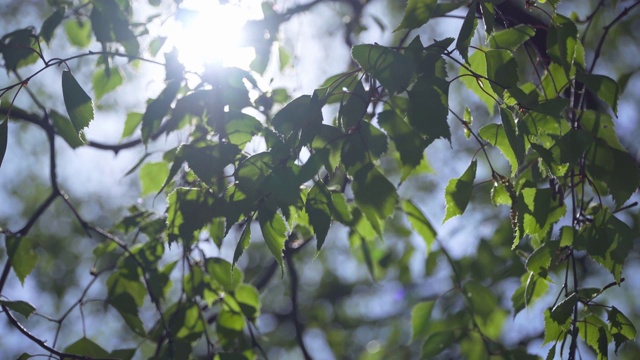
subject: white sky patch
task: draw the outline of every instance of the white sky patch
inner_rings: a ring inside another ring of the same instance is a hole
[[[203,70],[205,64],[220,64],[224,66],[234,66],[247,69],[255,56],[254,48],[241,45],[243,26],[247,21],[263,18],[259,0],[250,0],[230,1],[222,6],[219,1],[203,0],[187,0],[182,3],[179,13],[179,21],[168,24],[168,46],[178,48],[180,61],[190,71],[198,72]]]

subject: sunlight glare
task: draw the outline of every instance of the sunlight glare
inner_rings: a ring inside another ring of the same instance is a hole
[[[255,56],[254,48],[241,46],[243,25],[248,21],[262,18],[260,0],[232,0],[222,5],[218,0],[185,0],[181,6],[183,16],[171,30],[169,36],[172,46],[178,49],[180,62],[190,71],[202,71],[206,64],[219,64],[223,66],[234,66],[247,69]]]

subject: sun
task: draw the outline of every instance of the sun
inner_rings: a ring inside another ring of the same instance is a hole
[[[200,71],[208,64],[219,64],[223,66],[233,66],[248,69],[251,62],[255,56],[254,48],[241,45],[243,27],[247,21],[262,18],[260,0],[233,0],[229,1],[209,0],[184,0],[176,16],[176,22],[170,26],[169,37],[169,45],[178,49],[180,62],[190,71]]]

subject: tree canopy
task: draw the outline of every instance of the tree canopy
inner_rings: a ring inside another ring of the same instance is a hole
[[[1,238],[0,317],[5,318],[0,346],[19,359],[45,356],[58,359],[275,359],[294,358],[421,359],[637,358],[638,287],[640,224],[638,146],[638,38],[639,1],[480,0],[464,1],[410,0],[406,2],[348,0],[256,3],[249,19],[225,21],[224,6],[247,11],[248,1],[219,1],[210,13],[196,1],[50,0],[6,5],[0,48],[4,71],[0,99],[0,227]],[[251,54],[245,65],[229,55],[240,49]],[[319,76],[327,78],[310,89],[301,83]],[[221,44],[237,35],[241,43],[232,49]],[[197,29],[180,38],[177,34],[187,28]],[[325,73],[328,63],[339,73]],[[96,181],[98,190],[85,192]]]

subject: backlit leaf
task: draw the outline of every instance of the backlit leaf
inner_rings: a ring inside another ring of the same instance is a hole
[[[63,352],[77,355],[81,355],[96,358],[109,358],[109,353],[97,344],[91,340],[85,337],[83,337],[65,348]]]
[[[244,251],[248,246],[250,242],[251,233],[250,226],[249,222],[244,228],[241,234],[237,244],[234,252],[232,265],[233,263],[234,267],[240,257]]]
[[[168,163],[161,161],[160,162],[146,163],[142,166],[140,170],[141,196],[143,196],[154,193],[160,190],[163,184],[169,173]]]
[[[431,314],[433,310],[435,303],[434,301],[424,301],[415,305],[411,312],[412,334],[412,341],[415,341],[427,335],[428,334],[429,324],[431,320]]]
[[[277,213],[264,208],[263,208],[258,211],[258,218],[262,234],[266,244],[280,266],[282,270],[284,270],[283,259],[283,253],[287,229],[286,225],[282,217]]]
[[[90,21],[78,18],[76,19],[71,19],[66,21],[64,25],[64,29],[68,39],[71,44],[80,48],[84,48],[88,46],[91,42],[92,38],[91,33],[91,26]]]
[[[34,252],[30,237],[20,237],[6,236],[5,240],[6,244],[6,249],[9,260],[14,271],[23,286],[25,278],[32,272],[36,265],[39,256]]]
[[[451,179],[446,187],[445,192],[446,212],[443,223],[454,216],[461,215],[465,210],[470,200],[473,189],[473,184],[475,179],[477,166],[477,162],[475,158],[469,166],[461,176],[460,178],[455,179]]]
[[[489,38],[488,41],[492,49],[502,49],[514,51],[535,34],[535,30],[531,25],[518,24],[516,26],[493,33]]]
[[[427,247],[427,251],[431,251],[430,250],[432,246],[435,241],[437,235],[436,231],[428,220],[421,211],[413,202],[409,200],[404,200],[402,204],[403,209],[409,221],[413,227],[423,239]]]
[[[429,144],[438,138],[442,138],[450,140],[451,135],[449,126],[447,122],[448,110],[448,97],[449,83],[444,79],[440,77],[425,74],[420,76],[412,88],[408,93],[410,101],[408,113],[408,119],[411,126],[427,137]]]
[[[94,74],[92,79],[93,87],[96,96],[96,100],[100,100],[104,95],[114,90],[123,83],[123,79],[118,68],[116,67],[111,67],[108,71],[103,68],[98,69]]]
[[[324,243],[331,224],[331,194],[324,183],[320,182],[316,182],[309,192],[306,199],[305,210],[309,217],[309,222],[313,227],[317,241],[317,250],[319,251]]]
[[[67,143],[70,147],[74,149],[84,145],[84,142],[80,136],[79,136],[70,120],[66,117],[53,110],[49,114],[54,126],[55,130]]]
[[[169,82],[165,88],[156,99],[153,99],[147,106],[147,108],[142,118],[142,125],[141,132],[143,141],[147,143],[153,134],[160,128],[160,124],[171,108],[171,104],[175,98],[180,87],[180,81],[174,80]]]
[[[437,4],[437,0],[409,0],[406,6],[404,16],[401,23],[394,31],[405,29],[409,30],[416,29],[427,23],[433,17]]]
[[[557,13],[554,17],[547,34],[547,52],[550,58],[556,63],[562,66],[567,77],[571,77],[573,63],[576,52],[576,48],[578,33],[576,25],[572,20]]]

